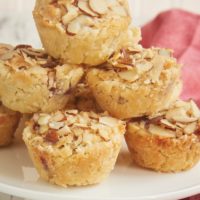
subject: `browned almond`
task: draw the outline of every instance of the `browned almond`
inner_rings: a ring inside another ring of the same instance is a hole
[[[83,1],[79,1],[78,4],[79,9],[87,15],[91,16],[92,17],[96,17],[99,15],[97,13],[93,12],[89,6],[88,0],[81,0]]]
[[[99,14],[102,15],[106,13],[108,9],[108,5],[107,0],[89,0],[89,5],[90,7],[94,12]]]

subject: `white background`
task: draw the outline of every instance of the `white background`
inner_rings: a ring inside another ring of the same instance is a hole
[[[0,43],[10,43],[14,44],[21,43],[29,43],[36,46],[40,46],[39,38],[38,38],[32,17],[31,12],[34,4],[34,0],[0,0]],[[174,8],[180,8],[195,12],[200,14],[200,0],[129,0],[131,8],[134,21],[134,24],[139,25],[143,24],[154,17],[160,12],[167,9]],[[6,195],[0,194],[0,200],[20,200],[20,198],[17,198]]]

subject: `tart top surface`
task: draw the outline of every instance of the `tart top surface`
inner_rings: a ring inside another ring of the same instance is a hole
[[[133,83],[138,82],[145,85],[152,84],[157,84],[161,83],[166,80],[166,81],[170,79],[174,76],[176,78],[180,69],[180,65],[178,65],[176,59],[172,55],[172,51],[169,49],[152,48],[148,49],[144,49],[140,46],[135,46],[137,47],[132,47],[121,50],[115,53],[109,58],[108,62],[104,64],[99,67],[100,70],[93,71],[93,73],[96,73],[98,77],[102,80],[111,80],[109,81],[117,80],[123,83],[128,83],[129,85]]]
[[[75,153],[79,153],[84,152],[84,148],[93,146],[93,145],[104,142],[108,143],[121,140],[121,136],[125,133],[125,123],[109,116],[105,113],[101,114],[96,114],[93,112],[80,112],[77,110],[68,110],[64,111],[58,111],[54,113],[50,114],[35,114],[30,122],[24,132],[24,136],[33,146],[38,147],[44,150],[52,152],[58,150],[65,151],[65,150],[70,152],[70,154]]]
[[[56,25],[61,31],[65,31],[69,35],[73,36],[81,32],[93,32],[91,31],[97,32],[99,28],[102,28],[106,25],[102,24],[108,19],[111,20],[125,18],[129,17],[130,18],[128,6],[127,2],[124,0],[50,0],[45,0],[41,1],[37,1],[34,13],[38,14],[47,22],[51,25]]]
[[[193,100],[186,102],[179,100],[168,110],[167,110],[160,112],[156,115],[155,116],[138,118],[132,119],[132,123],[130,124],[138,126],[143,129],[148,130],[149,133],[157,135],[175,138],[178,138],[185,135],[189,135],[194,134],[199,135],[200,133],[200,111],[196,104],[195,104]]]

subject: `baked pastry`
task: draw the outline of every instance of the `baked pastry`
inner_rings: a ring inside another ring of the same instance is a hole
[[[33,14],[40,37],[44,48],[50,55],[56,58],[62,58],[65,62],[75,64],[97,65],[106,61],[107,59],[115,50],[120,48],[128,42],[132,41],[132,43],[137,42],[141,39],[139,28],[134,28],[128,29],[131,21],[127,0],[78,0],[37,0]]]
[[[124,119],[146,115],[151,115],[165,108],[169,107],[169,105],[177,99],[181,91],[182,85],[180,78],[180,65],[177,64],[176,59],[172,57],[171,50],[157,48],[143,49],[139,46],[136,47],[123,49],[112,56],[107,63],[97,68],[92,68],[87,75],[87,82],[92,91],[95,98],[102,109],[108,111],[113,116],[119,118]]]
[[[76,109],[80,111],[84,111],[88,112],[92,111],[96,113],[100,113],[103,112],[103,111],[97,103],[93,95],[91,90],[87,84],[85,83],[79,83],[73,91],[72,91],[69,102],[66,107],[68,109]]]
[[[138,119],[133,119],[129,122],[127,132],[125,136],[126,140],[128,146],[133,159],[137,164],[143,167],[162,172],[177,172],[189,169],[193,167],[200,159],[200,112],[198,108],[192,100],[188,102],[178,101],[168,110],[158,113],[157,116],[149,117],[145,117]]]
[[[20,119],[20,114],[16,112],[14,112],[10,110],[5,107],[0,103],[0,147],[9,145],[12,141],[13,137],[14,139],[14,134],[18,126]]]
[[[77,186],[95,184],[100,182],[109,175],[114,166],[120,149],[123,136],[125,132],[125,125],[122,121],[112,118],[105,114],[96,114],[92,112],[80,112],[77,110],[68,110],[64,111],[58,111],[52,114],[35,114],[23,132],[23,137],[33,162],[35,166],[42,178],[50,182],[64,187],[69,186]]]
[[[51,112],[60,109],[64,108],[69,98],[67,94],[79,81],[83,74],[83,69],[74,65],[63,64],[58,60],[54,59],[46,54],[43,50],[38,50],[34,49],[30,46],[26,45],[19,45],[14,48],[8,48],[2,44],[0,48],[4,49],[4,52],[4,53],[0,55],[0,94],[2,103],[11,110],[18,111],[22,113],[47,112]],[[5,51],[6,47],[8,51]]]

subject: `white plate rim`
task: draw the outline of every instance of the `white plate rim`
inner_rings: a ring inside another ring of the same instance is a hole
[[[160,194],[151,196],[131,197],[125,197],[127,198],[121,197],[118,198],[114,197],[115,198],[109,197],[110,198],[103,197],[102,198],[96,197],[88,197],[72,196],[64,194],[61,195],[57,193],[51,193],[43,192],[27,189],[21,188],[14,186],[2,183],[0,183],[0,192],[7,194],[9,194],[20,197],[24,198],[28,198],[32,197],[34,199],[42,199],[46,198],[55,199],[55,198],[60,199],[80,200],[103,200],[101,199],[105,200],[158,200],[163,199],[161,200],[167,199],[171,199],[184,198],[190,196],[197,195],[200,191],[200,183],[199,185],[195,185],[188,188],[184,188],[179,190]]]

